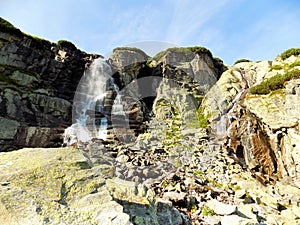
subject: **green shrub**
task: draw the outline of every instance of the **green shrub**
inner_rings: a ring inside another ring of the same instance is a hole
[[[300,61],[297,61],[293,63],[290,65],[290,68],[297,67],[295,66],[300,66]]]
[[[273,70],[279,70],[283,69],[283,66],[281,65],[274,65],[273,67],[272,65],[270,69]]]
[[[206,54],[212,58],[213,58],[213,56],[211,52],[207,48],[199,46],[195,46],[191,47],[187,47],[185,48],[195,53],[196,54]]]
[[[204,206],[201,212],[202,215],[205,216],[211,216],[215,214],[216,213],[212,210],[214,209],[209,208],[208,206]]]
[[[66,40],[59,40],[57,43],[58,47],[62,48],[66,48],[70,49],[75,50],[77,49],[75,45],[71,42]]]
[[[207,127],[209,124],[209,118],[212,116],[210,115],[205,116],[203,113],[203,109],[204,110],[201,106],[196,112],[194,117],[189,122],[188,127],[191,128],[207,128]]]
[[[0,28],[1,32],[5,32],[19,36],[22,36],[23,34],[20,30],[16,28],[10,23],[4,19],[0,17]]]
[[[238,59],[238,60],[234,62],[234,65],[242,62],[251,62],[251,60],[247,59]]]
[[[209,122],[208,123],[209,115],[208,117],[203,115],[203,113],[199,112],[198,113],[198,119],[199,127],[202,128],[206,128],[208,126]]]
[[[280,56],[282,60],[284,60],[288,58],[293,55],[295,55],[295,56],[300,54],[300,48],[291,48],[283,52]]]
[[[218,63],[223,64],[223,60],[219,58],[215,57],[213,59],[215,63]]]
[[[300,78],[300,70],[292,70],[294,71],[286,72],[288,73],[281,75],[282,74],[278,74],[270,78],[251,88],[250,89],[250,93],[253,94],[268,94],[272,92],[273,91],[284,88],[284,83],[292,79]]]

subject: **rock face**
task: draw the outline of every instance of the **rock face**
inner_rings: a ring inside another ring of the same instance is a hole
[[[134,132],[127,135],[132,136],[141,133],[141,129],[135,129],[135,127],[145,129],[142,125],[144,121],[154,120],[159,123],[165,119],[177,113],[181,120],[186,124],[190,123],[194,118],[202,99],[204,95],[215,83],[224,69],[223,64],[212,57],[211,53],[207,50],[204,52],[194,52],[186,48],[172,48],[160,53],[152,59],[139,49],[126,47],[114,49],[113,53],[109,60],[112,67],[115,72],[113,76],[120,90],[119,94],[123,102],[123,107],[129,119],[130,128],[133,128]],[[116,134],[119,139],[124,139],[121,135]],[[134,136],[126,139],[135,140]],[[124,131],[118,133],[124,133]]]
[[[71,124],[71,114],[73,97],[78,83],[84,71],[85,64],[91,61],[93,57],[100,57],[87,54],[73,47],[69,47],[63,44],[59,45],[21,33],[16,33],[5,31],[0,33],[0,106],[1,127],[6,127],[6,130],[1,129],[0,140],[0,152],[9,148],[19,148],[25,146],[36,146],[45,147],[59,145],[62,139],[60,136],[65,128]]]
[[[272,62],[265,61],[257,63],[240,63],[234,66],[224,73],[215,85],[207,94],[203,102],[204,113],[209,114],[212,125],[212,129],[218,130],[221,135],[229,137],[227,144],[229,152],[233,151],[242,162],[255,172],[256,176],[265,181],[272,180],[289,176],[299,185],[297,179],[299,171],[298,168],[299,160],[297,152],[299,148],[299,79],[287,80],[282,87],[275,90],[268,94],[250,94],[251,87],[258,85],[263,81],[266,83],[269,79],[274,78],[280,74],[283,76],[287,73],[298,73],[298,68],[294,66],[300,59],[299,57],[292,56],[285,60],[277,59]]]
[[[120,86],[123,87],[127,85],[135,79],[139,78],[141,76],[147,76],[151,75],[151,72],[147,71],[146,64],[147,61],[150,57],[145,54],[142,50],[136,48],[124,47],[122,48],[114,48],[113,53],[110,57],[115,73],[114,77],[120,77]]]

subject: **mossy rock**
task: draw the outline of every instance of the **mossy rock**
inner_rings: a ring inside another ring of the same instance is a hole
[[[129,47],[123,46],[125,47],[117,47],[113,49],[113,53],[114,53],[118,51],[130,51],[138,53],[146,57],[146,58],[150,58],[149,57],[145,52],[138,48],[134,47]]]
[[[284,88],[284,86],[285,82],[290,80],[300,78],[300,70],[293,70],[281,75],[283,74],[278,74],[270,78],[251,88],[250,89],[250,93],[253,94],[268,94],[276,90]]]
[[[287,50],[282,53],[281,54],[280,56],[282,60],[284,60],[288,58],[293,55],[298,56],[296,55],[300,55],[300,48],[291,48]]]
[[[156,54],[152,59],[153,60],[158,61],[165,55],[169,52],[182,53],[189,54],[187,53],[201,54],[205,54],[212,58],[212,54],[207,48],[199,46],[195,46],[191,47],[175,47],[169,48]]]
[[[234,62],[234,66],[235,65],[239,63],[246,62],[251,62],[251,60],[247,59],[238,59],[238,60]]]
[[[15,27],[9,22],[1,17],[0,18],[0,28],[1,32],[4,32],[18,36],[23,36],[23,34],[20,30]]]
[[[71,42],[66,40],[59,40],[57,43],[58,47],[63,48],[72,49],[70,50],[75,50],[77,49],[75,45]]]
[[[75,220],[78,224],[88,222],[91,224],[95,223],[95,219],[88,210],[83,212],[76,208],[76,201],[96,192],[105,184],[105,180],[97,175],[88,165],[85,158],[77,149],[71,148],[41,149],[27,149],[6,153],[0,153],[1,170],[0,179],[0,203],[8,210],[4,213],[13,215],[20,222],[40,222],[41,225],[46,219],[50,223],[57,224],[63,221],[68,224],[74,224]],[[0,220],[0,224],[5,224],[4,222]]]

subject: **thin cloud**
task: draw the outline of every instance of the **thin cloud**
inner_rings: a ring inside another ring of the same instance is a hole
[[[173,16],[171,19],[167,34],[166,39],[170,40],[176,43],[183,43],[192,37],[196,34],[198,34],[201,29],[205,29],[204,25],[206,25],[209,21],[213,19],[216,14],[218,14],[227,3],[229,1],[222,1],[217,4],[210,1],[209,2],[205,0],[197,1],[193,0],[185,1],[176,0],[178,1],[174,1],[174,9]]]
[[[255,60],[271,60],[288,48],[295,47],[299,47],[300,44],[299,39],[299,30],[294,28],[300,27],[300,22],[297,15],[293,13],[289,13],[285,10],[279,10],[272,12],[266,13],[264,19],[257,21],[249,29],[247,37],[243,39],[245,44],[244,50],[241,56],[241,50],[240,53],[236,52],[236,57],[241,57],[241,58],[246,56],[250,59]]]
[[[255,60],[274,57],[286,48],[299,46],[300,4],[298,0],[281,1],[275,0],[270,3],[266,1],[254,0],[250,2],[245,0],[227,0],[217,1],[195,0],[166,0],[140,1],[80,0],[76,1],[68,0],[62,1],[58,0],[46,1],[25,0],[21,1],[17,0],[0,1],[0,15],[27,33],[54,41],[61,39],[68,39],[84,51],[104,54],[110,51],[115,47],[121,46],[140,41],[150,40],[167,42],[182,46],[195,45],[201,45],[210,49],[214,55],[230,63],[241,57]]]

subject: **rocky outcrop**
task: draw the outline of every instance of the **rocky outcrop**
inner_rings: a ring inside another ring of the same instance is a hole
[[[127,112],[134,112],[138,117],[131,119],[130,127],[141,127],[141,123],[150,120],[159,120],[163,123],[167,117],[172,117],[176,114],[185,125],[192,123],[191,120],[195,119],[195,115],[204,95],[215,83],[225,68],[221,62],[213,58],[211,54],[207,49],[197,52],[193,51],[188,48],[172,48],[164,51],[151,58],[139,49],[126,47],[122,48],[116,48],[109,60],[115,72],[113,76],[116,81],[120,79],[119,87],[124,109],[128,108]],[[139,134],[138,130],[135,130],[135,134]],[[133,136],[130,140],[136,140]],[[120,136],[119,139],[125,139]],[[165,126],[161,124],[161,127]]]
[[[115,77],[119,78],[120,82],[118,85],[121,87],[123,87],[129,84],[135,79],[139,78],[143,76],[150,76],[151,74],[151,70],[150,68],[146,66],[146,62],[150,57],[145,54],[142,50],[136,48],[130,47],[120,47],[114,49],[112,54],[110,57],[110,61],[115,73],[114,76]]]
[[[272,62],[265,61],[256,63],[252,62],[237,64],[224,73],[216,84],[207,94],[203,102],[204,113],[210,117],[211,125],[211,130],[216,130],[223,136],[228,138],[227,144],[229,152],[233,152],[239,159],[241,163],[247,165],[259,179],[265,182],[276,179],[290,177],[299,185],[297,180],[299,159],[297,154],[299,135],[298,129],[299,123],[299,79],[288,80],[282,84],[282,88],[275,90],[268,94],[249,94],[251,88],[264,82],[268,82],[268,79],[277,77],[281,74],[291,73],[298,70],[296,65],[299,61],[299,57],[292,56],[284,61],[279,57]],[[281,84],[276,84],[279,88]]]
[[[72,102],[77,85],[84,71],[85,64],[89,62],[94,58],[100,56],[89,55],[79,50],[72,44],[67,45],[68,41],[61,41],[59,45],[34,37],[18,32],[17,33],[15,28],[11,30],[4,30],[0,32],[0,106],[1,127],[7,127],[7,130],[1,129],[0,140],[0,151],[27,146],[31,146],[48,147],[62,144],[62,139],[60,136],[65,128],[71,124],[72,114]]]

